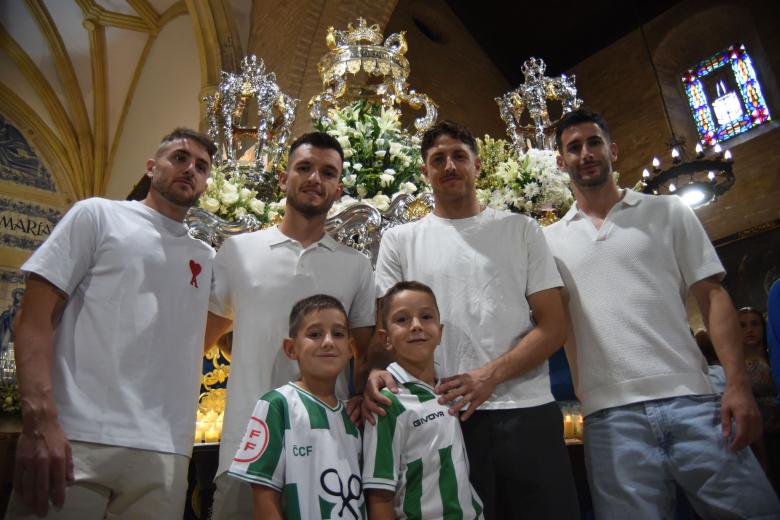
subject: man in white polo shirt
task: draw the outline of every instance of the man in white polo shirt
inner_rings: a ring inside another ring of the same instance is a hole
[[[612,141],[605,122],[594,112],[579,110],[566,114],[557,127],[559,166],[568,170],[577,202],[561,220],[544,230],[566,287],[572,327],[566,347],[578,395],[585,415],[586,466],[597,518],[668,518],[674,515],[675,482],[683,490],[698,513],[705,518],[778,518],[780,504],[748,446],[761,432],[760,419],[742,359],[739,328],[731,299],[720,283],[725,271],[695,214],[676,196],[649,196],[616,187],[611,164],[617,157],[617,146]],[[695,296],[728,380],[722,399],[715,394],[707,374],[707,365],[689,331],[684,298],[689,289]]]
[[[22,403],[23,427],[17,443],[14,494],[6,518],[33,518],[33,514],[54,519],[153,518],[181,518],[185,507],[189,458],[193,447],[196,399],[200,381],[204,327],[208,304],[213,248],[189,236],[182,219],[205,190],[215,146],[206,136],[180,127],[163,139],[154,156],[145,163],[150,189],[144,201],[113,201],[94,197],[75,204],[21,269],[28,274],[25,296],[17,318],[16,339],[17,374]]]
[[[232,326],[233,336],[231,372],[220,450],[212,518],[216,520],[252,518],[252,495],[250,484],[228,477],[227,472],[245,431],[247,418],[251,415],[257,401],[264,393],[282,386],[296,377],[297,367],[282,351],[282,341],[288,332],[288,316],[294,303],[313,294],[326,294],[339,299],[347,311],[351,332],[359,349],[368,342],[373,329],[375,294],[373,272],[367,257],[339,243],[325,232],[324,226],[328,211],[342,193],[340,178],[343,167],[343,150],[336,139],[326,133],[314,132],[299,137],[290,147],[287,170],[281,174],[280,183],[286,194],[285,216],[280,224],[264,230],[232,237],[224,242],[215,259],[213,284],[205,344],[210,345]],[[337,398],[347,399],[347,380],[343,377],[337,381]]]

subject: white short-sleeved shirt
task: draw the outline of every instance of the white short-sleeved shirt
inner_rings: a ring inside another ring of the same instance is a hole
[[[360,474],[361,437],[358,429],[350,420],[342,403],[333,408],[293,383],[288,384],[266,394],[257,403],[246,428],[242,441],[229,469],[229,475],[251,483],[266,486],[283,493],[284,518],[361,519],[366,517]]]
[[[190,455],[193,443],[196,403],[200,381],[206,312],[208,307],[213,248],[188,236],[186,227],[139,202],[113,201],[94,198],[78,202],[54,229],[51,235],[22,267],[23,271],[40,275],[69,296],[62,318],[56,329],[52,372],[53,394],[60,422],[68,438],[72,440]]]
[[[290,312],[294,304],[304,298],[321,293],[336,297],[348,312],[349,327],[353,328],[373,326],[375,318],[375,294],[373,273],[369,260],[363,255],[339,243],[327,234],[320,240],[304,249],[299,242],[285,236],[276,226],[265,230],[231,237],[223,243],[215,259],[210,311],[233,321],[233,338],[231,372],[227,387],[228,393],[220,450],[218,475],[227,470],[240,442],[246,423],[259,396],[296,378],[298,371],[297,364],[286,357],[281,347],[283,338],[288,334]],[[342,399],[347,397],[346,378],[340,377],[336,394]]]
[[[611,209],[599,230],[575,204],[561,220],[544,230],[568,291],[577,355],[578,384],[577,393],[586,414],[605,408],[649,400],[685,395],[712,394],[713,388],[707,374],[707,365],[690,332],[685,307],[687,289],[696,282],[714,275],[722,276],[724,271],[715,251],[695,214],[675,196],[650,196],[626,190],[624,197]]]
[[[481,367],[510,350],[533,327],[527,296],[543,290],[561,286],[562,282],[542,232],[536,222],[525,216],[487,208],[474,217],[451,220],[430,214],[418,221],[388,229],[383,235],[376,267],[377,296],[381,297],[392,285],[403,280],[414,280],[429,285],[436,295],[444,328],[442,341],[435,353],[437,372],[443,376],[452,376]],[[502,383],[479,409],[505,409],[536,406],[553,401],[550,386],[547,361],[519,377]]]
[[[467,519],[481,518],[483,506],[469,479],[469,464],[458,418],[449,414],[447,406],[437,404],[438,397],[431,386],[413,376],[395,362],[387,368],[399,384],[399,393],[395,394],[385,389],[382,393],[392,401],[385,416],[377,416],[377,425],[365,424],[363,478],[364,488],[391,491],[395,493],[394,504],[396,519],[458,518]]]

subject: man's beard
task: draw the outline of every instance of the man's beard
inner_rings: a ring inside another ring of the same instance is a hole
[[[571,180],[576,186],[581,188],[596,187],[600,186],[606,183],[609,178],[611,166],[607,164],[602,164],[599,169],[599,174],[595,177],[584,179],[578,175],[570,175]]]
[[[288,193],[286,202],[297,211],[301,214],[307,217],[318,217],[328,213],[334,202],[333,200],[327,200],[319,205],[301,202],[299,199],[297,194]]]
[[[189,196],[175,192],[170,189],[170,185],[164,185],[160,179],[153,176],[150,189],[153,189],[159,193],[163,198],[176,205],[187,208],[195,206],[201,194],[196,194]]]

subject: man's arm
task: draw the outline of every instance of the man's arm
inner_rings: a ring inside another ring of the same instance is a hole
[[[50,499],[56,509],[64,505],[66,484],[74,479],[70,445],[59,423],[52,388],[53,340],[54,328],[59,319],[67,299],[61,291],[42,277],[31,274],[27,280],[25,293],[15,322],[15,353],[23,422],[22,431],[18,439],[14,475],[14,490],[26,505],[39,517],[47,513]]]
[[[733,451],[740,450],[759,438],[762,431],[761,417],[754,399],[745,367],[740,334],[736,312],[730,297],[717,278],[713,276],[694,283],[691,288],[699,306],[718,358],[725,371],[727,383],[721,401],[721,417],[724,437],[734,436],[730,446]],[[733,418],[736,423],[736,431],[732,433],[731,422]]]
[[[560,288],[551,288],[534,293],[528,297],[536,325],[510,350],[484,366],[466,373],[442,379],[435,390],[442,395],[439,399],[440,404],[450,403],[459,397],[463,398],[450,408],[450,413],[454,415],[468,404],[468,409],[460,419],[466,421],[481,404],[489,398],[498,384],[522,375],[547,359],[562,345],[566,338],[565,317]]]
[[[566,334],[566,338],[564,342],[564,349],[569,366],[572,379],[572,383],[575,390],[575,395],[578,387],[578,379],[577,348],[576,341],[574,335],[574,329],[569,308],[569,293],[565,286],[562,290],[563,307],[565,319]]]
[[[254,484],[252,485],[253,503],[253,516],[254,520],[282,520],[284,519],[281,501],[281,494],[280,492],[266,486]]]
[[[221,337],[229,331],[233,321],[208,311],[206,326],[204,341],[204,353],[208,351]],[[232,349],[232,345],[221,345],[220,348],[230,354]]]

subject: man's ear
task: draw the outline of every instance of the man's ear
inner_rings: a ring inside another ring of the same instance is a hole
[[[284,170],[279,173],[279,186],[282,192],[286,192],[287,182],[288,178],[288,174],[286,170]]]
[[[292,360],[297,360],[298,356],[295,348],[295,344],[293,339],[289,337],[284,337],[282,347],[287,357]]]
[[[146,169],[145,174],[147,177],[152,178],[153,176],[153,167],[154,167],[156,163],[155,159],[151,158],[147,160],[146,165]]]
[[[616,161],[618,156],[618,148],[616,143],[612,142],[610,145],[610,149],[611,159],[612,162]]]

